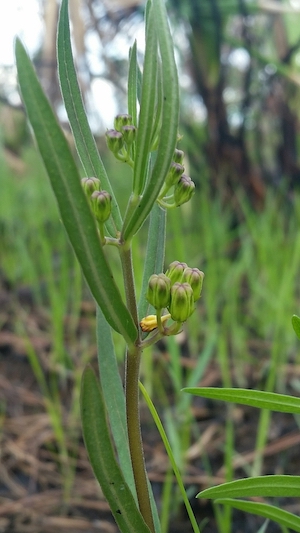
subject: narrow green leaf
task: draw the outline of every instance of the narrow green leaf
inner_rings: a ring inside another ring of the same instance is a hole
[[[142,82],[142,92],[136,142],[136,157],[134,166],[133,191],[136,196],[140,195],[144,188],[145,181],[152,136],[155,107],[156,100],[158,53],[157,54],[158,46],[155,15],[153,4],[149,11],[149,18],[147,19],[146,34],[146,44],[143,73]]]
[[[147,184],[146,189],[140,202],[136,209],[132,213],[130,218],[125,221],[122,233],[125,241],[134,235],[142,225],[149,214],[163,184],[166,175],[172,161],[177,140],[179,113],[179,91],[177,70],[174,55],[173,45],[164,4],[163,0],[153,0],[153,12],[155,16],[155,28],[158,34],[158,38],[162,69],[162,86],[163,92],[162,115],[162,122],[156,160]]]
[[[142,393],[158,430],[162,439],[172,467],[174,473],[186,508],[191,524],[195,533],[201,533],[198,526],[186,492],[180,472],[175,460],[168,438],[162,424],[159,416],[151,399],[142,383],[139,381],[139,386]]]
[[[152,146],[154,144],[159,135],[161,127],[162,115],[163,98],[162,77],[162,66],[159,60],[157,68],[158,69],[157,74],[157,84],[156,95],[157,93],[156,102],[155,117],[153,126],[153,130],[151,142]]]
[[[137,98],[138,76],[137,51],[137,45],[135,40],[133,47],[130,49],[129,60],[128,87],[128,113],[132,116],[133,124],[137,127]]]
[[[103,314],[99,306],[97,306],[97,347],[99,371],[101,386],[103,393],[108,414],[111,429],[116,448],[117,453],[122,471],[131,490],[136,500],[136,493],[128,442],[126,417],[125,400],[124,391],[115,354],[114,346],[110,327]]]
[[[20,40],[16,39],[16,57],[19,81],[22,97],[37,141],[38,147],[51,182],[58,204],[65,228],[94,298],[101,308],[109,324],[124,337],[125,341],[131,346],[137,338],[137,330],[130,314],[123,301],[104,254],[99,238],[94,219],[81,186],[79,174],[68,144],[48,101],[41,87],[31,62]]]
[[[113,515],[122,533],[149,533],[150,531],[143,519],[130,489],[129,488],[115,456],[113,443],[111,439],[109,425],[108,427],[107,416],[103,394],[92,368],[88,366],[83,373],[81,393],[81,412],[84,441],[94,473],[109,504]]]
[[[163,272],[163,266],[165,249],[166,225],[166,212],[156,204],[151,211],[147,245],[146,256],[144,262],[144,266],[142,286],[140,298],[138,306],[138,315],[140,320],[149,314],[150,305],[145,298],[149,279],[152,274],[157,274]]]
[[[100,156],[92,133],[87,118],[77,77],[73,59],[71,44],[68,11],[68,0],[62,0],[58,26],[57,47],[58,70],[61,89],[66,109],[76,145],[77,150],[87,177],[95,176],[101,181],[101,188],[109,192],[112,198],[112,211],[110,219],[106,223],[106,227],[112,236],[116,238],[117,232],[121,230],[122,221],[118,205],[104,166]]]
[[[296,316],[298,315],[293,315],[292,320],[292,325],[295,332],[298,338],[300,338],[300,317]]]
[[[232,481],[218,486],[208,488],[200,492],[196,497],[203,498],[214,498],[256,497],[300,497],[300,476],[278,475],[268,475],[266,476],[260,476]]]
[[[295,413],[300,413],[300,398],[271,392],[236,388],[197,387],[193,388],[188,387],[181,390],[184,392],[198,396],[247,405],[263,409],[267,409],[280,412]]]
[[[265,503],[249,502],[241,500],[221,499],[223,500],[217,500],[215,503],[221,504],[233,507],[237,509],[269,519],[275,522],[296,532],[300,532],[300,517],[297,516],[289,512]]]

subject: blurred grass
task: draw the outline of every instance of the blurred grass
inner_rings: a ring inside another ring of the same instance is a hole
[[[296,339],[291,326],[291,315],[299,312],[300,235],[299,231],[300,199],[296,192],[293,200],[283,193],[268,192],[264,209],[255,213],[240,190],[236,192],[233,200],[238,209],[234,211],[231,205],[224,206],[218,197],[211,199],[204,182],[199,187],[192,203],[168,214],[166,264],[176,259],[186,261],[189,265],[198,267],[205,272],[203,295],[196,311],[185,327],[189,346],[190,358],[196,362],[192,369],[182,368],[180,348],[174,339],[168,339],[167,346],[170,362],[154,360],[152,350],[146,350],[142,368],[143,380],[149,392],[154,391],[157,400],[163,406],[166,429],[180,468],[185,469],[184,453],[192,440],[198,437],[197,428],[193,427],[190,406],[191,397],[179,393],[180,387],[197,385],[212,360],[219,365],[223,386],[248,386],[249,374],[257,377],[256,388],[286,392],[285,364],[299,364],[299,352]],[[29,288],[37,305],[47,309],[49,333],[53,342],[49,358],[53,374],[48,386],[41,377],[42,368],[31,346],[29,358],[38,381],[56,431],[62,463],[66,465],[68,435],[73,435],[79,418],[78,407],[79,378],[85,363],[93,353],[89,344],[95,333],[88,338],[78,336],[76,332],[81,311],[82,300],[89,299],[78,265],[73,255],[59,217],[54,198],[40,160],[33,147],[27,147],[22,154],[26,169],[21,175],[14,172],[0,159],[1,190],[0,199],[0,239],[1,275],[14,291],[23,286]],[[112,158],[104,157],[124,213],[131,179],[120,163],[112,164]],[[70,373],[74,375],[70,420],[66,427],[59,409],[60,384]],[[134,247],[134,264],[137,283],[141,285],[147,228],[145,224]],[[231,416],[227,416],[224,463],[227,468],[226,480],[232,478],[231,459],[235,452],[234,433]],[[261,451],[268,433],[269,417],[262,412],[259,425],[256,448]],[[262,455],[258,454],[252,471],[257,475],[261,470]],[[69,470],[66,475],[66,498],[74,475]],[[166,502],[170,499],[172,487],[167,476],[165,491]],[[122,360],[124,347],[116,334],[118,357]],[[119,267],[116,255],[112,249],[111,253],[116,277]],[[16,331],[22,331],[22,309]],[[294,378],[295,391],[300,385]],[[61,434],[66,430],[66,440]]]

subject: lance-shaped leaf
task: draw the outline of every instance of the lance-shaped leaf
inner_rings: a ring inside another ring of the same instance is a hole
[[[147,171],[149,155],[151,147],[152,133],[153,129],[157,87],[158,57],[158,43],[157,32],[155,26],[156,24],[154,6],[148,2],[149,10],[146,28],[146,44],[142,83],[141,105],[140,110],[136,142],[136,155],[134,169],[133,191],[138,196],[143,191]]]
[[[300,497],[300,476],[278,475],[268,475],[266,476],[260,476],[232,481],[216,486],[205,489],[198,494],[197,497],[202,498],[224,498],[247,497]]]
[[[124,337],[128,345],[132,346],[137,337],[137,330],[132,318],[123,301],[106,259],[100,243],[95,222],[81,185],[78,170],[65,137],[38,80],[32,64],[21,42],[16,40],[16,55],[18,74],[22,97],[35,135],[38,146],[60,209],[62,220],[89,287],[96,301],[101,308],[109,324]]]
[[[143,518],[138,508],[132,493],[128,486],[120,467],[115,457],[114,448],[107,419],[104,399],[103,394],[95,375],[91,367],[87,367],[84,372],[82,379],[81,396],[81,412],[83,432],[85,444],[94,473],[109,504],[114,517],[122,533],[151,533]]]
[[[296,316],[298,315],[293,315],[292,320],[292,325],[295,332],[298,338],[300,338],[300,317]]]
[[[104,166],[99,154],[95,141],[88,122],[83,102],[74,64],[71,45],[68,11],[68,0],[62,0],[58,27],[57,46],[58,70],[61,89],[67,113],[78,153],[87,177],[97,177],[101,183],[101,188],[107,190],[110,194],[112,198],[112,207],[111,218],[106,222],[106,226],[112,236],[116,237],[117,232],[121,229],[122,221],[118,205]]]
[[[133,124],[137,127],[137,112],[138,90],[138,73],[139,71],[137,61],[137,45],[135,41],[129,53],[129,62],[128,85],[128,113],[132,116]]]
[[[150,212],[154,203],[157,198],[171,163],[175,148],[177,139],[179,114],[179,91],[177,70],[174,55],[173,45],[164,4],[163,0],[153,0],[153,7],[150,12],[153,17],[154,25],[151,27],[153,32],[157,31],[157,36],[161,60],[162,84],[163,97],[162,108],[162,122],[156,160],[141,200],[139,204],[130,214],[131,216],[124,221],[124,226],[122,232],[124,240],[130,239],[140,228]],[[149,34],[150,32],[150,23],[153,19],[149,18]]]
[[[226,388],[204,387],[197,387],[193,388],[184,388],[182,391],[198,396],[235,403],[246,405],[263,409],[267,409],[279,412],[296,413],[300,413],[300,398],[271,392],[237,388]]]
[[[228,506],[266,518],[272,520],[281,525],[285,528],[291,529],[293,531],[300,532],[300,517],[295,515],[294,514],[274,506],[268,504],[256,502],[250,502],[241,500],[227,499],[216,500],[216,504],[222,504]]]
[[[110,425],[120,465],[130,488],[137,501],[128,441],[124,390],[120,376],[110,327],[105,318],[100,308],[97,305],[97,343],[98,359],[100,382],[107,410]]]

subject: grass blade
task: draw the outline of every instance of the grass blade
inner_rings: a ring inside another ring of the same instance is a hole
[[[271,392],[236,388],[197,387],[193,388],[188,387],[181,390],[184,392],[203,397],[246,405],[263,409],[267,409],[280,412],[295,413],[300,413],[300,398]]]
[[[192,509],[187,495],[186,493],[181,475],[176,463],[172,450],[158,414],[153,403],[144,386],[140,381],[139,385],[142,393],[158,430],[162,439],[167,453],[173,470],[179,487],[181,492],[182,496],[194,533],[201,533],[198,526]]]
[[[278,475],[266,475],[232,481],[233,482],[224,483],[218,486],[208,488],[200,492],[196,497],[203,498],[220,498],[251,497],[300,497],[300,476]]]
[[[92,368],[88,366],[83,373],[81,393],[81,412],[84,440],[91,464],[95,475],[110,506],[113,515],[121,532],[124,533],[151,533],[143,519],[116,459],[108,425],[103,394]]]
[[[253,514],[258,515],[263,517],[274,521],[285,527],[297,532],[300,532],[300,517],[297,516],[289,512],[265,503],[249,502],[241,500],[222,499],[214,502],[220,504],[233,507],[240,510]]]
[[[64,135],[37,78],[32,64],[20,40],[16,39],[16,57],[19,81],[22,97],[37,141],[38,147],[51,182],[58,204],[63,222],[90,289],[110,325],[117,331],[123,335],[129,346],[133,344],[137,336],[137,330],[132,318],[123,301],[108,264],[98,237],[96,225],[81,185],[78,170]]]
[[[104,166],[99,154],[95,141],[88,122],[75,69],[72,52],[70,36],[70,32],[68,12],[68,0],[62,0],[58,26],[57,47],[58,69],[61,89],[66,109],[75,141],[77,150],[85,172],[88,177],[95,176],[101,181],[101,188],[107,190],[112,197],[112,211],[111,218],[107,221],[106,226],[111,235],[116,237],[117,231],[121,231],[122,221],[118,206]]]

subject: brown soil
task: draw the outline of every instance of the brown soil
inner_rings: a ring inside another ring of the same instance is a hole
[[[49,367],[48,355],[51,350],[51,341],[45,308],[36,304],[30,290],[24,288],[16,292],[2,282],[0,290],[0,423],[1,433],[0,496],[0,533],[82,533],[116,533],[118,530],[110,515],[109,509],[93,476],[82,441],[78,418],[70,415],[70,396],[73,390],[73,377],[71,373],[60,378],[60,393],[62,413],[67,428],[68,465],[60,455],[43,395],[34,376],[28,357],[28,334],[31,343],[39,357],[48,386],[57,369]],[[207,533],[217,533],[211,502],[195,499],[194,495],[206,486],[223,482],[225,478],[223,459],[226,417],[229,413],[220,402],[211,402],[197,398],[193,404],[194,426],[200,436],[186,452],[187,466],[184,480],[191,496],[191,501],[199,523],[203,522],[202,532]],[[300,433],[293,416],[276,413],[272,417],[272,421],[268,443],[264,451],[264,473],[300,474]],[[258,411],[237,406],[231,410],[235,428],[237,454],[232,460],[235,477],[245,477],[245,468],[253,462],[253,453],[258,415]],[[149,475],[159,508],[162,490],[168,468],[166,453],[146,408],[142,407],[141,413],[145,443],[145,453]],[[93,339],[94,309],[90,301],[82,304],[81,315],[75,334]],[[264,521],[239,513],[234,513],[233,533],[255,533]],[[179,505],[177,514],[171,517],[169,533],[192,532],[191,527],[183,509]],[[201,385],[221,385],[220,373],[217,366],[212,362],[206,373]],[[246,387],[254,387],[257,377],[251,368],[245,368]],[[299,514],[300,510],[299,500],[279,502],[285,508]],[[182,355],[182,364],[184,368],[192,367],[194,363],[192,358]],[[66,472],[74,473],[74,479],[70,481],[70,489],[65,487]],[[266,530],[270,533],[281,531],[275,524],[270,524]],[[286,370],[293,377],[300,374],[300,367]],[[253,344],[253,350],[265,353],[265,347]],[[167,362],[168,354],[162,349],[159,358]],[[92,344],[89,348],[91,358],[95,357],[96,347]],[[22,332],[18,331],[20,322],[25,326]],[[208,463],[212,472],[210,477],[207,473]],[[177,506],[172,501],[171,510]]]

